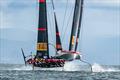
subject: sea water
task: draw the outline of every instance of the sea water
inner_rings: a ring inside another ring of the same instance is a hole
[[[79,67],[76,65],[71,64],[67,63],[64,68],[41,68],[33,70],[31,66],[27,66],[15,64],[0,64],[0,80],[120,80],[120,66],[112,66],[106,65],[106,66],[104,65],[100,66],[102,65],[96,64],[96,63],[92,65],[93,72],[89,71],[81,71],[80,67]]]

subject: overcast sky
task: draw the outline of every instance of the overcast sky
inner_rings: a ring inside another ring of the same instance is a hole
[[[120,28],[120,0],[84,0],[84,5],[83,16],[81,32],[79,43],[78,51],[80,51],[83,56],[83,58],[91,62],[91,63],[108,64],[120,64],[119,60],[120,56]],[[0,63],[23,63],[23,61],[20,49],[22,47],[25,51],[27,56],[30,52],[36,53],[35,52],[37,35],[38,17],[38,4],[37,0],[0,0]],[[72,17],[74,4],[74,0],[68,0],[68,4],[65,18],[64,18],[66,6],[67,4],[67,0],[54,0],[56,10],[58,24],[61,35],[62,45],[66,50],[68,49],[70,32],[71,31]],[[55,43],[54,25],[51,5],[50,0],[47,0],[48,19],[49,31],[49,42],[51,43]],[[52,47],[50,51],[52,56],[54,54]]]

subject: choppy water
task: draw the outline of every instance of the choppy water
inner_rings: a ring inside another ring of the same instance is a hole
[[[33,71],[31,66],[24,67],[26,66],[22,65],[12,65],[1,64],[0,67],[0,80],[120,80],[120,66],[101,66],[98,64],[94,64],[92,67],[94,72],[91,73],[90,71],[80,71],[82,70],[78,68],[80,67],[71,66],[71,64],[69,64],[65,65],[64,70],[62,69],[64,68],[54,68],[44,69],[46,68],[38,69]]]

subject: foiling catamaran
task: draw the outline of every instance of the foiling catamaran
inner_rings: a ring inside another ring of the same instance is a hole
[[[47,17],[46,0],[38,0],[39,4],[39,20],[38,29],[37,44],[37,48],[36,55],[34,57],[26,56],[25,55],[23,49],[20,50],[22,50],[23,58],[24,56],[25,65],[28,64],[33,65],[35,67],[48,68],[59,67],[63,67],[66,61],[69,62],[67,61],[79,60],[83,62],[88,64],[91,68],[92,71],[91,63],[90,65],[89,63],[82,60],[81,57],[80,53],[78,52],[77,51],[79,35],[80,35],[80,31],[82,18],[83,6],[83,0],[75,0],[75,5],[73,19],[72,27],[71,32],[69,47],[69,50],[63,50],[61,41],[60,37],[59,30],[57,22],[57,19],[55,11],[54,12],[54,18],[56,34],[56,47],[55,45],[56,52],[55,56],[50,57],[49,54],[50,53],[49,50],[49,45],[53,45],[54,46],[53,44],[49,43],[48,38],[48,32]],[[53,9],[54,11],[55,9],[53,0],[51,0]],[[31,57],[29,58],[26,57]]]

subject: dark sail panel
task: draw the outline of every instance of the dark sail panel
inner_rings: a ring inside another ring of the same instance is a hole
[[[57,51],[62,50],[61,40],[60,39],[60,35],[57,23],[56,15],[54,13],[55,18],[55,22],[56,32],[56,47]]]
[[[53,8],[54,14],[55,23],[56,35],[56,49],[57,51],[62,50],[62,46],[60,38],[60,35],[58,27],[57,20],[56,16],[55,9],[54,5],[53,0],[51,0]]]
[[[49,58],[49,53],[48,40],[48,35],[47,22],[47,17],[46,4],[46,0],[39,0],[39,18],[38,31],[37,47],[37,53],[36,57],[39,58]]]
[[[82,20],[83,9],[83,5],[84,1],[82,0],[81,1],[81,6],[80,17],[78,29],[76,41],[75,48],[75,52],[77,50],[79,37],[80,33],[80,31]]]
[[[75,5],[74,13],[73,20],[72,28],[71,33],[70,42],[69,47],[69,51],[73,50],[74,44],[75,46],[75,42],[76,32],[79,24],[80,10],[80,4],[81,0],[76,0]]]

